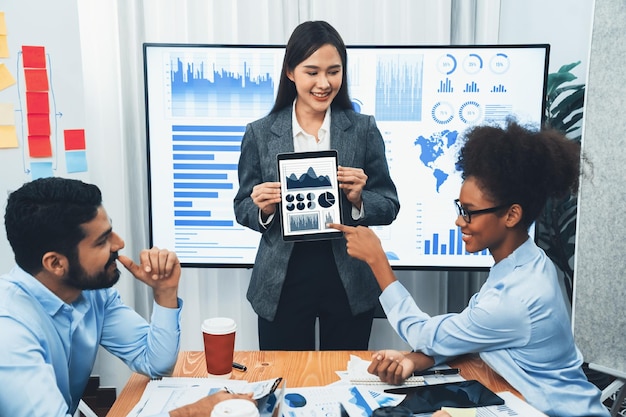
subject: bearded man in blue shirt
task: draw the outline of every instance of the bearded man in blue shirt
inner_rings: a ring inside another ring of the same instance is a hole
[[[5,221],[7,236],[15,255],[16,266],[0,279],[0,361],[0,416],[72,416],[76,410],[92,370],[99,345],[103,347],[126,363],[132,370],[154,378],[172,374],[179,348],[181,301],[177,295],[181,269],[176,253],[164,249],[154,248],[140,252],[139,264],[117,252],[124,247],[124,240],[113,231],[110,220],[102,204],[101,193],[97,186],[65,178],[46,178],[29,182],[10,194],[6,208]],[[112,287],[121,276],[115,261],[120,262],[133,276],[153,288],[154,306],[150,323],[122,302],[118,291]],[[171,411],[169,416],[186,415],[209,415],[215,403],[228,398],[251,397],[220,392],[181,409]]]

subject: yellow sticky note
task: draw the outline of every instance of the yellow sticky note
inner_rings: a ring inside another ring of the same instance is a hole
[[[16,81],[4,63],[0,63],[0,90],[3,90],[12,85],[16,83]]]
[[[0,103],[0,125],[15,125],[15,118],[14,107],[12,103]]]
[[[0,35],[7,35],[7,32],[5,18],[5,14],[4,12],[0,12]]]
[[[0,126],[0,148],[18,148],[18,143],[15,124],[8,126]]]
[[[443,407],[440,409],[447,412],[452,417],[476,417],[476,412],[477,414],[476,408],[463,408],[447,407]]]
[[[0,35],[0,58],[8,58],[10,57],[9,50],[8,46],[7,35]]]

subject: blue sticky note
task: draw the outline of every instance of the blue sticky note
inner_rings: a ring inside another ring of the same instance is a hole
[[[52,166],[52,162],[31,162],[30,167],[31,175],[33,180],[41,178],[45,178],[54,176]]]
[[[67,170],[68,173],[81,172],[87,172],[87,166],[86,151],[82,150],[78,151],[68,151],[65,153]]]

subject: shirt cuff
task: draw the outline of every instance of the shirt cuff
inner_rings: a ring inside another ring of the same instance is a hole
[[[164,326],[173,327],[177,327],[180,322],[180,316],[182,309],[183,303],[182,299],[178,298],[178,308],[170,308],[164,307],[153,301],[153,309],[151,321],[157,323],[163,323]]]
[[[258,211],[258,220],[260,225],[266,229],[272,221],[274,217],[275,213],[272,213],[265,222],[263,222],[260,208]]]
[[[351,217],[352,215],[353,220],[359,220],[363,218],[364,216],[364,205],[362,202],[361,207],[361,209],[360,210],[353,205],[352,206]]]

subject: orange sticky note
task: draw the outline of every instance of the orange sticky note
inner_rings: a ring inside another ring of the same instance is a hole
[[[50,136],[50,120],[49,115],[43,114],[44,115],[32,114],[27,114],[28,128],[28,134],[36,136]]]
[[[49,107],[49,103],[48,92],[26,92],[27,114],[44,114],[48,115],[50,112]]]
[[[12,75],[9,71],[5,64],[1,63],[0,64],[0,90],[2,90],[16,83],[16,81]]]
[[[38,158],[51,157],[52,155],[51,141],[49,136],[32,136],[28,135],[29,156],[33,158]]]
[[[22,46],[23,62],[23,68],[46,68],[45,50],[43,46]]]
[[[4,126],[0,125],[0,148],[18,148],[18,143],[15,125],[8,125]]]
[[[25,77],[26,91],[48,91],[49,87],[46,69],[24,69]]]
[[[85,134],[83,129],[74,129],[72,130],[64,130],[65,150],[69,151],[72,150],[86,150],[85,139]]]

